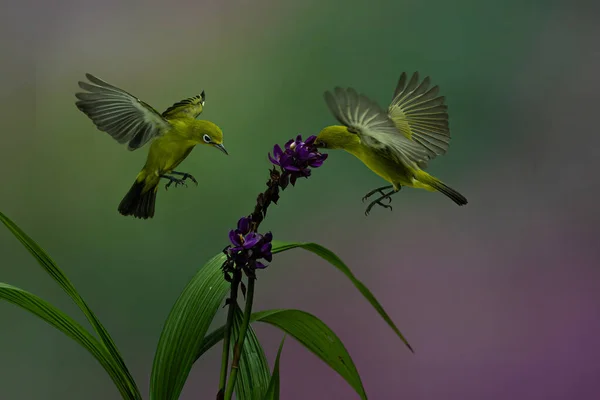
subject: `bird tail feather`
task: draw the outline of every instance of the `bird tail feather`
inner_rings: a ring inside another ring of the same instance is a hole
[[[147,190],[144,190],[146,183],[144,179],[137,178],[119,205],[118,209],[119,213],[125,216],[131,215],[137,218],[144,219],[151,218],[154,216],[157,191],[157,186],[152,187]]]
[[[429,186],[447,196],[457,204],[460,206],[465,205],[468,203],[467,199],[461,194],[459,192],[448,186],[438,179],[430,175],[423,171],[419,171],[416,177],[418,181]]]

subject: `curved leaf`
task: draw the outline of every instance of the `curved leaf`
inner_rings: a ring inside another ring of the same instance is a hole
[[[243,397],[248,393],[252,394],[252,382],[259,381],[261,390],[256,393],[264,393],[268,385],[270,377],[268,365],[263,349],[251,326],[249,325],[240,360],[240,372],[237,377],[236,388],[237,398],[241,400],[249,398],[257,398],[252,395],[249,397]],[[215,330],[205,337],[201,344],[195,360],[196,361],[207,351],[222,340],[224,337],[225,327],[223,326]],[[234,321],[235,325],[232,330],[232,344],[235,344],[239,333],[239,327],[242,321],[243,313],[238,304]],[[259,376],[256,378],[251,377],[255,372]],[[256,372],[246,369],[248,368],[255,368]],[[230,349],[230,355],[233,356],[233,349]],[[251,361],[249,364],[247,360]]]
[[[221,267],[225,259],[225,255],[221,253],[212,258],[201,268],[184,289],[175,303],[166,321],[161,334],[155,355],[150,384],[150,399],[159,400],[177,400],[181,392],[198,353],[203,346],[204,337],[217,311],[228,291],[230,284],[224,279]]]
[[[26,248],[34,257],[43,268],[63,289],[71,298],[82,311],[106,347],[112,357],[119,367],[118,371],[122,376],[122,380],[128,384],[130,394],[128,398],[141,400],[142,398],[138,388],[115,344],[111,337],[99,320],[86,303],[66,276],[58,267],[48,254],[31,238],[26,234],[12,221],[7,216],[0,212],[0,220]]]
[[[285,334],[278,349],[278,350],[272,374],[267,391],[264,396],[262,400],[279,400],[280,396],[280,377],[279,370],[280,358],[282,350],[285,340]]]
[[[219,254],[205,264],[184,290],[172,309],[163,329],[155,357],[151,381],[151,399],[162,400],[176,400],[181,392],[193,363],[208,349],[223,338],[222,328],[203,338],[220,304],[227,292],[229,285],[223,278],[221,266],[225,260],[225,254]],[[315,243],[290,243],[273,241],[272,253],[278,253],[300,247],[322,257],[346,275],[408,347],[412,351],[411,347],[380,304],[366,286],[355,277],[350,270],[333,252]],[[357,384],[354,379],[352,385]]]
[[[272,253],[274,254],[293,249],[298,247],[311,252],[319,256],[327,261],[341,271],[345,276],[349,278],[354,285],[394,331],[409,349],[414,353],[413,349],[375,297],[367,287],[362,282],[358,280],[340,258],[331,251],[324,247],[315,243],[300,243],[273,241]]]
[[[117,387],[124,399],[128,400],[137,398],[131,392],[127,382],[123,378],[119,370],[119,365],[115,364],[114,359],[103,344],[101,343],[84,328],[74,320],[64,313],[46,301],[28,292],[16,287],[0,282],[0,298],[8,301],[28,311],[42,319],[74,340],[90,352],[107,372]]]
[[[313,315],[303,311],[291,309],[271,310],[254,313],[252,317],[253,320],[267,323],[276,326],[292,336],[337,372],[352,386],[362,399],[367,399],[360,376],[352,360],[345,347],[337,335],[323,322]]]
[[[340,339],[328,326],[315,316],[303,311],[291,309],[283,309],[281,310],[271,310],[253,313],[251,317],[251,322],[264,322],[275,326],[292,336],[344,378],[356,391],[363,400],[367,398],[358,372],[351,358]],[[201,351],[204,352],[224,337],[224,328],[220,327],[205,338],[205,345],[201,346]],[[200,357],[202,353],[197,355]]]
[[[249,325],[246,335],[240,358],[239,371],[235,384],[236,399],[241,400],[261,400],[269,385],[270,377],[270,373],[268,363],[262,347],[253,330]],[[237,305],[232,328],[232,345],[237,342],[243,319],[243,311]],[[234,345],[230,349],[231,360],[233,357]]]
[[[200,345],[198,352],[196,354],[194,362],[198,361],[204,353],[211,349],[214,345],[218,344],[224,337],[225,327],[224,325],[205,336]],[[232,342],[232,344],[236,342]]]

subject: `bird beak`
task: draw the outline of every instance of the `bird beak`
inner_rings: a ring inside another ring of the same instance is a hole
[[[221,144],[215,144],[214,147],[218,148],[220,150],[227,155],[228,155],[228,153],[224,146]]]

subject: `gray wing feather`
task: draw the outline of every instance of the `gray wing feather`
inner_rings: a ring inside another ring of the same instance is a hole
[[[376,103],[363,94],[359,94],[352,88],[344,89],[336,86],[333,93],[328,91],[324,93],[325,100],[330,110],[339,122],[349,128],[349,131],[356,133],[366,145],[383,152],[390,154],[399,161],[407,165],[414,163],[422,168],[426,167],[429,157],[425,148],[419,144],[410,140],[399,131],[385,110]]]
[[[426,77],[419,85],[419,75],[416,71],[407,83],[407,75],[403,72],[400,77],[391,103],[388,110],[389,115],[400,132],[413,141],[418,143],[426,149],[429,159],[446,153],[449,147],[450,136],[448,118],[447,107],[444,103],[446,97],[438,96],[439,86],[430,87],[430,78]]]
[[[85,74],[90,83],[81,81],[78,86],[87,92],[76,93],[77,101],[76,106],[91,119],[98,129],[107,133],[121,144],[128,143],[128,150],[134,150],[141,147],[153,138],[162,134],[171,128],[171,124],[149,105],[129,93],[106,82],[90,74]]]

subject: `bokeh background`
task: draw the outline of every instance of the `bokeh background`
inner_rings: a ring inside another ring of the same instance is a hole
[[[336,151],[310,179],[285,192],[264,223],[281,240],[316,241],[336,251],[376,295],[417,351],[412,355],[344,277],[320,259],[299,250],[281,254],[259,278],[255,309],[301,308],[322,318],[344,340],[372,399],[594,399],[600,394],[600,252],[598,94],[600,86],[600,12],[594,2],[368,1],[158,1],[78,0],[51,2],[35,1],[2,4],[0,45],[1,186],[0,209],[42,245],[61,266],[112,334],[146,397],[154,350],[164,321],[177,296],[200,266],[227,243],[227,233],[240,216],[249,213],[267,178],[267,151],[298,133],[309,135],[334,122],[322,98],[323,91],[338,85],[355,87],[385,105],[390,100],[400,72],[418,70],[440,86],[449,106],[453,139],[449,153],[431,163],[430,171],[469,197],[469,205],[460,209],[443,195],[408,189],[395,197],[393,213],[378,208],[366,219],[360,197],[382,182],[350,155]],[[146,151],[129,152],[97,129],[74,105],[77,83],[87,71],[129,91],[159,109],[206,89],[207,103],[203,116],[222,126],[230,156],[198,147],[181,167],[199,179],[199,186],[159,192],[156,218],[150,222],[121,217],[115,209],[145,160]],[[82,348],[40,320],[3,301],[0,308],[0,400],[117,399],[118,393],[98,363]],[[284,348],[281,367],[283,399],[356,399],[356,395],[340,377],[291,339]],[[0,280],[30,290],[85,322],[68,298],[5,229],[0,229]],[[181,399],[215,398],[220,350],[215,348],[194,366]],[[272,363],[282,333],[273,327],[258,325],[256,330]]]

